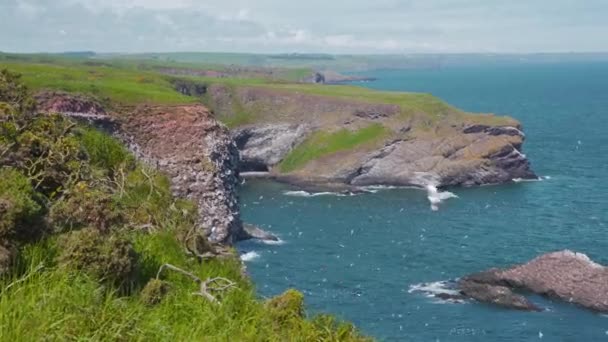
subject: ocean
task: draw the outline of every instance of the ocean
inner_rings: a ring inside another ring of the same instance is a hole
[[[431,210],[424,191],[412,189],[385,189],[372,193],[353,196],[320,195],[310,196],[283,185],[267,181],[248,181],[240,191],[243,219],[281,236],[282,244],[269,244],[249,241],[239,244],[238,249],[246,254],[247,266],[261,296],[270,297],[293,287],[305,292],[308,314],[327,312],[353,322],[365,333],[385,341],[608,341],[608,317],[587,311],[571,305],[534,296],[531,300],[548,309],[542,312],[518,312],[473,302],[455,304],[428,297],[416,288],[440,289],[443,282],[474,272],[524,262],[542,253],[565,249],[583,252],[599,263],[608,264],[608,63],[556,63],[531,65],[527,64],[445,68],[440,70],[384,70],[358,74],[378,79],[361,85],[375,89],[431,93],[466,111],[509,115],[521,121],[527,137],[523,150],[542,180],[483,187],[449,189],[459,197],[449,199],[436,211]]]

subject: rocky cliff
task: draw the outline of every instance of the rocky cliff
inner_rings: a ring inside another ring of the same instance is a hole
[[[241,155],[241,171],[269,171],[272,177],[302,184],[342,184],[352,186],[381,185],[418,186],[468,186],[509,182],[514,179],[536,178],[522,149],[525,136],[519,121],[506,117],[467,114],[423,94],[393,94],[371,93],[376,97],[356,96],[358,90],[350,89],[354,96],[347,96],[342,93],[332,96],[316,94],[320,88],[273,89],[268,87],[231,87],[211,85],[208,94],[209,102],[218,117],[232,123],[234,136]],[[379,136],[341,148],[330,149],[331,135],[349,131],[353,136],[374,124],[384,128]],[[298,149],[300,155],[314,155],[294,168],[280,167]],[[326,89],[345,89],[326,85]],[[319,133],[329,138],[321,141]]]
[[[121,140],[144,162],[165,172],[171,178],[171,188],[176,196],[193,200],[198,206],[200,227],[212,242],[229,244],[238,239],[246,236],[240,219],[236,187],[238,183],[237,165],[238,161],[238,152],[227,128],[216,120],[203,105],[155,106],[140,106],[133,108],[125,108],[116,112],[106,113],[103,108],[89,98],[62,93],[44,93],[37,96],[39,107],[42,111],[56,112],[93,123],[97,127],[108,131]]]

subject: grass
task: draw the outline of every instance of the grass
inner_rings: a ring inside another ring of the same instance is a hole
[[[160,277],[171,284],[169,293],[158,305],[150,306],[140,300],[138,288],[133,288],[130,295],[122,295],[116,291],[105,287],[83,273],[67,272],[56,265],[53,260],[54,241],[48,241],[29,246],[24,250],[21,260],[22,274],[0,280],[0,341],[70,340],[91,340],[95,341],[118,340],[145,341],[149,340],[208,341],[323,341],[356,340],[356,335],[349,324],[332,322],[328,324],[325,319],[295,319],[279,325],[263,302],[258,299],[251,283],[240,275],[240,264],[234,260],[222,262],[213,261],[200,264],[185,257],[181,248],[170,234],[164,233],[147,234],[137,233],[132,237],[136,251],[142,256],[139,268],[143,270],[142,277],[153,277],[161,263],[170,263],[188,270],[202,278],[222,276],[238,281],[238,288],[228,293],[223,299],[222,305],[216,305],[191,294],[198,289],[195,283],[178,274],[168,272]]]
[[[330,132],[318,131],[313,134],[291,152],[288,155],[279,165],[279,170],[284,173],[287,173],[298,169],[304,166],[311,161],[340,151],[349,150],[367,144],[372,143],[383,138],[388,134],[388,130],[380,124],[373,124],[353,132],[345,129],[340,130],[336,132]]]
[[[184,95],[174,90],[173,86],[166,77],[155,73],[129,70],[100,66],[59,65],[0,62],[0,69],[5,68],[23,75],[23,80],[28,87],[35,90],[47,89],[81,93],[95,96],[103,100],[108,100],[116,104],[133,105],[142,103],[161,104],[175,104],[196,102],[196,98]]]

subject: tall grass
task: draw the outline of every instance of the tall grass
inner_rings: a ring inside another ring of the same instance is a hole
[[[253,287],[249,281],[241,276],[240,265],[237,260],[198,262],[187,258],[171,233],[161,232],[153,234],[136,233],[133,238],[136,251],[140,254],[140,270],[142,278],[152,277],[162,263],[170,263],[188,270],[202,278],[221,276],[236,280],[239,287],[227,293],[220,306],[192,294],[198,289],[195,283],[177,273],[165,273],[160,277],[170,283],[170,292],[159,305],[150,306],[139,299],[139,288],[132,289],[130,296],[124,296],[112,289],[101,285],[83,273],[68,272],[56,266],[48,256],[52,254],[53,242],[41,243],[29,247],[23,252],[22,261],[24,272],[7,279],[0,280],[0,341],[78,340],[92,340],[96,341],[123,340],[146,341],[150,340],[205,341],[319,341],[360,340],[350,325],[322,317],[311,320],[296,319],[278,324],[262,301],[258,300]]]

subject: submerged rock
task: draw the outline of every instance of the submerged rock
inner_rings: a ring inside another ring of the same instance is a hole
[[[525,264],[506,269],[493,269],[464,277],[459,283],[459,289],[466,296],[480,301],[523,310],[539,310],[536,306],[520,295],[513,293],[516,289],[526,291],[576,304],[585,308],[600,312],[608,312],[608,268],[592,261],[584,254],[565,250],[542,255]]]
[[[281,240],[272,233],[265,231],[258,227],[250,224],[243,224],[243,234],[238,239],[243,240],[256,239],[264,241],[272,241],[276,242]]]

